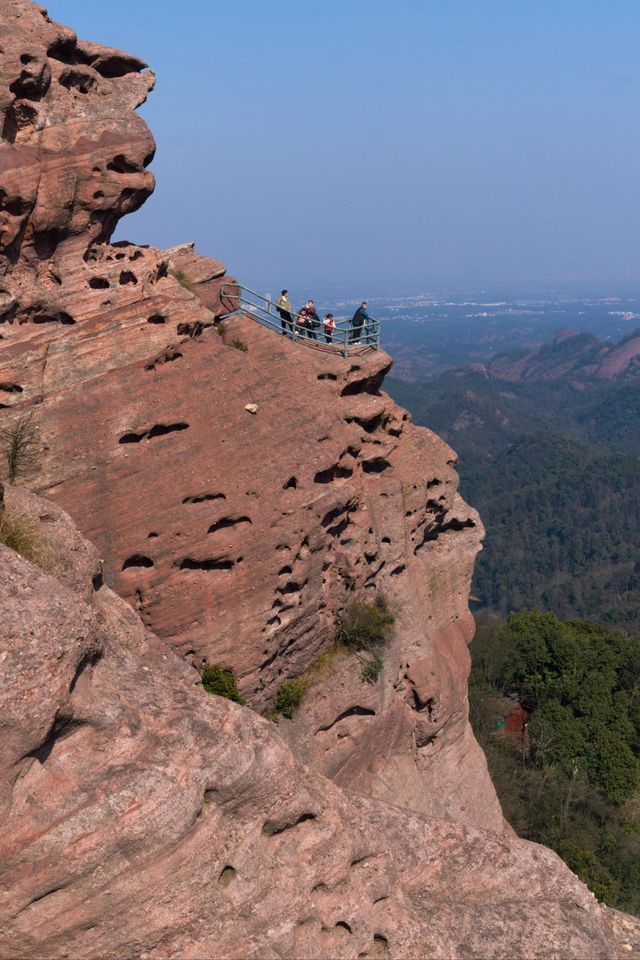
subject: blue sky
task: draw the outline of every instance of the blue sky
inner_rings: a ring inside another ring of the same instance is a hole
[[[111,0],[106,4],[76,0],[50,0],[49,13],[84,36],[143,56],[158,75],[158,85],[142,111],[157,141],[157,191],[141,211],[123,222],[118,236],[164,246],[191,239],[250,286],[352,292],[355,296],[420,291],[573,289],[640,290],[640,127],[640,3],[636,0],[266,0]]]

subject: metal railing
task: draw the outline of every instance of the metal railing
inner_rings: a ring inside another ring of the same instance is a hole
[[[221,288],[221,300],[232,306],[227,316],[237,313],[249,314],[260,323],[298,342],[321,349],[329,349],[333,352],[337,347],[345,358],[354,352],[362,352],[363,347],[378,350],[380,346],[380,320],[369,317],[362,327],[353,327],[349,321],[338,321],[329,334],[321,320],[312,329],[306,325],[307,318],[299,312],[290,312],[291,321],[281,316],[277,303],[243,285],[236,283],[224,283]]]

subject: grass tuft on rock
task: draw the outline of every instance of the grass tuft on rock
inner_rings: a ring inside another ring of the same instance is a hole
[[[238,688],[234,674],[231,670],[225,669],[218,665],[207,662],[204,666],[202,672],[202,683],[204,688],[208,693],[213,694],[227,698],[240,705],[244,705],[245,701]]]
[[[372,684],[376,682],[382,670],[384,661],[381,649],[392,637],[395,617],[389,607],[388,601],[382,592],[378,592],[372,604],[357,600],[351,601],[344,610],[337,627],[336,642],[356,654],[361,663],[361,675],[363,680]]]
[[[6,507],[0,511],[0,542],[20,555],[26,560],[38,566],[47,572],[51,572],[53,565],[51,554],[43,542],[40,533],[39,525],[31,518],[21,513],[13,511]]]
[[[173,269],[168,272],[181,286],[191,292],[195,289],[195,283],[182,269]]]
[[[391,611],[385,596],[379,591],[372,604],[354,599],[347,605],[338,623],[336,642],[354,651],[370,651],[385,644],[391,637],[395,616]]]
[[[280,685],[277,692],[275,706],[276,713],[290,719],[292,718],[300,706],[304,698],[308,684],[306,680],[301,678],[287,681]]]
[[[8,427],[0,430],[0,446],[2,450],[2,457],[6,463],[7,471],[7,477],[10,483],[15,483],[22,474],[27,472],[34,467],[39,444],[37,429],[33,421],[33,411],[22,416],[15,422]]]

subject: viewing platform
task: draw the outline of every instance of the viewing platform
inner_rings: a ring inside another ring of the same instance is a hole
[[[243,285],[234,282],[223,284],[221,290],[221,300],[232,308],[221,319],[235,315],[244,314],[277,333],[308,347],[324,352],[338,353],[346,358],[355,355],[360,356],[365,353],[380,350],[380,320],[369,317],[363,326],[354,328],[349,321],[337,321],[331,332],[331,340],[327,342],[322,320],[312,330],[299,323],[305,318],[299,313],[291,313],[292,323],[280,317],[278,305],[267,297]]]

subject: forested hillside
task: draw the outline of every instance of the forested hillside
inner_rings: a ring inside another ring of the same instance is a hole
[[[640,910],[640,811],[638,805],[640,730],[640,638],[585,622],[562,622],[552,615],[528,612],[510,616],[505,625],[491,619],[481,620],[472,648],[473,669],[470,680],[471,720],[484,751],[506,816],[519,835],[553,847],[602,901],[637,914]],[[503,732],[500,716],[516,705],[524,707],[529,721],[513,732]]]
[[[460,455],[461,492],[479,509],[487,530],[485,548],[476,565],[474,594],[480,607],[504,613],[534,606],[563,616],[582,617],[631,629],[640,629],[640,385],[599,384],[582,390],[564,382],[513,384],[468,369],[448,373],[436,380],[419,385],[394,380],[389,387],[394,396],[413,413],[415,419],[442,434]]]

